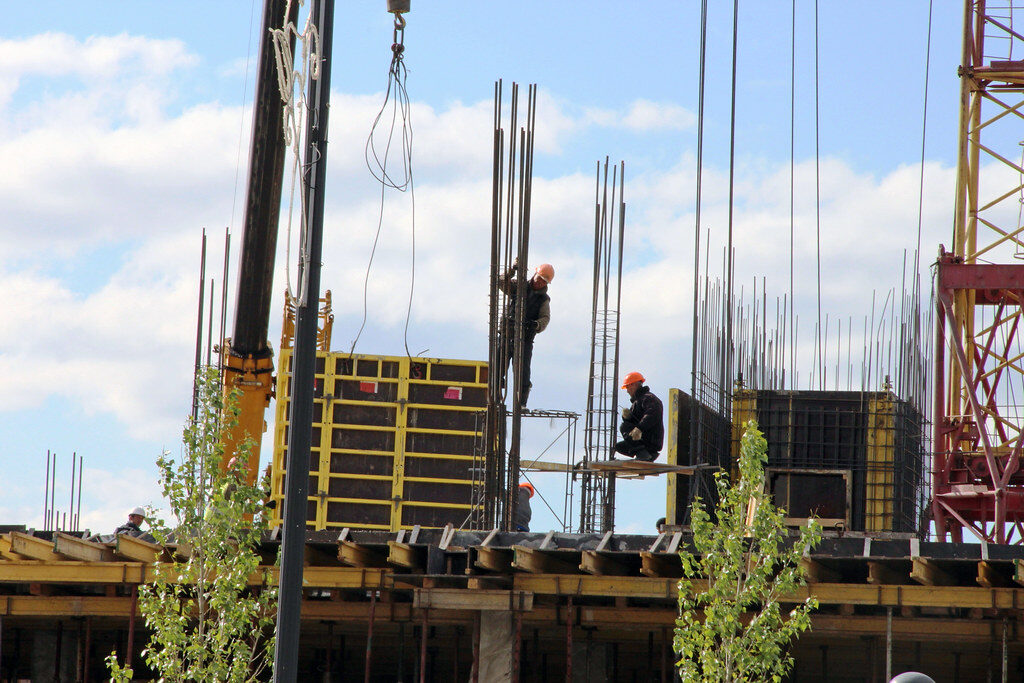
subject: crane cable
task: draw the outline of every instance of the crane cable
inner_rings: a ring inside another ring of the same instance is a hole
[[[368,282],[383,223],[386,190],[391,189],[401,192],[409,191],[411,206],[411,225],[412,255],[410,286],[403,340],[407,357],[412,357],[408,345],[408,335],[415,285],[415,264],[416,258],[415,243],[415,196],[412,157],[413,132],[411,120],[411,107],[407,89],[407,71],[404,61],[404,31],[406,23],[401,14],[396,12],[394,22],[392,54],[384,100],[372,124],[364,149],[364,156],[368,170],[380,184],[381,190],[377,227],[364,278],[363,293],[363,317],[359,328],[350,348],[350,354],[354,354],[356,345],[366,324],[368,316]],[[400,147],[402,166],[402,176],[392,177],[388,171],[388,162],[399,119],[400,123]],[[375,136],[389,107],[391,116],[383,152],[378,152]]]
[[[820,113],[819,76],[819,39],[818,0],[815,0],[814,13],[815,41],[815,56],[814,60],[815,74],[815,175],[816,197],[816,265],[817,297],[816,351],[818,363],[818,373],[819,389],[824,390],[823,358],[822,347],[823,339],[821,323],[821,232],[820,227],[821,223],[820,168]]]

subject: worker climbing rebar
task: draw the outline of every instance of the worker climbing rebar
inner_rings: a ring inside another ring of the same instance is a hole
[[[534,273],[528,281],[523,309],[522,328],[522,363],[520,375],[517,379],[520,393],[520,405],[525,407],[532,387],[530,370],[535,336],[545,330],[550,321],[550,298],[548,294],[548,286],[554,278],[554,269],[551,264],[543,263],[535,269]],[[513,357],[515,304],[518,290],[517,281],[520,276],[517,259],[500,280],[499,286],[509,299],[499,333],[502,357],[506,371]]]

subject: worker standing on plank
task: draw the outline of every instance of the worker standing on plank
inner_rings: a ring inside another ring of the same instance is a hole
[[[518,380],[520,389],[520,405],[525,407],[532,387],[530,370],[535,336],[546,328],[550,320],[550,312],[548,287],[554,276],[554,270],[551,264],[544,263],[536,268],[534,274],[527,283],[526,298],[524,303],[523,322],[522,375]],[[518,264],[517,259],[510,269],[499,279],[499,286],[509,299],[499,335],[506,371],[513,357],[513,323],[516,307]]]
[[[532,518],[532,513],[530,501],[535,492],[534,487],[529,482],[524,482],[519,485],[517,506],[515,512],[515,531],[528,532],[530,522]]]
[[[115,536],[123,534],[134,537],[141,537],[144,533],[140,526],[144,522],[145,516],[145,510],[141,507],[136,507],[128,514],[128,521],[117,528],[114,532]]]
[[[622,422],[620,429],[623,439],[615,444],[614,448],[616,452],[633,458],[637,461],[651,462],[655,460],[663,445],[664,436],[663,415],[663,408],[661,400],[653,394],[647,386],[643,384],[646,380],[640,372],[632,371],[625,376],[622,386],[629,394],[631,401],[631,407],[622,409]]]

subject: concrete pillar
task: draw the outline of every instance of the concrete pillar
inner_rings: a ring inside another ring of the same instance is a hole
[[[509,611],[480,611],[479,683],[505,683],[511,681],[514,640],[513,614]]]
[[[589,638],[575,639],[573,646],[573,658],[572,677],[573,683],[606,683],[611,681],[610,672],[612,668],[612,648],[609,643],[594,642]]]
[[[77,634],[69,629],[55,629],[53,630],[37,630],[31,631],[32,642],[31,657],[31,681],[74,681],[76,671],[76,644],[75,639]]]

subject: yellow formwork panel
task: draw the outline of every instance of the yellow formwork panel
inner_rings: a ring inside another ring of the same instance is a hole
[[[892,531],[893,525],[895,482],[894,456],[895,444],[895,404],[890,393],[872,395],[869,404],[866,457],[867,461],[865,507],[865,523],[867,531]]]
[[[312,529],[350,528],[396,530],[415,526],[438,527],[450,522],[459,526],[471,512],[473,480],[482,470],[482,461],[473,453],[483,424],[480,414],[486,404],[487,362],[478,361],[318,352],[317,360],[307,522]],[[291,348],[283,348],[280,352],[272,474],[272,498],[278,502],[272,525],[280,524],[287,443]]]
[[[670,388],[668,396],[668,406],[666,442],[666,460],[668,465],[677,465],[679,460],[678,443],[679,439],[680,403],[680,396],[682,392],[676,388]],[[667,476],[666,523],[670,525],[680,524],[682,517],[677,509],[678,491],[678,474],[670,472]]]

